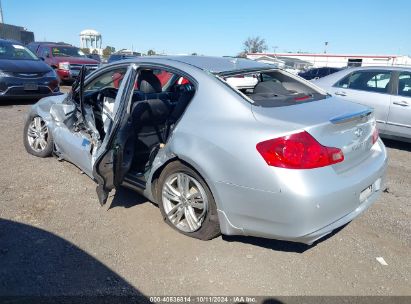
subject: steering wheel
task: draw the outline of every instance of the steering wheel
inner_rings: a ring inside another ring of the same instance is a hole
[[[110,87],[108,87],[99,91],[98,95],[97,96],[97,100],[99,101],[103,101],[104,99],[104,97],[106,97],[114,99],[116,98],[118,91],[118,89]]]
[[[109,98],[115,99],[117,95],[118,91],[118,89],[110,87],[107,87],[97,92],[97,96],[95,98],[96,101],[94,105],[93,105],[97,110],[98,111],[102,112],[104,100],[106,97]]]

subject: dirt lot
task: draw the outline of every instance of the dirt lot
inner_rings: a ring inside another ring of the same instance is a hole
[[[389,151],[388,192],[364,214],[336,234],[311,247],[299,244],[245,237],[220,237],[208,242],[191,239],[176,233],[163,222],[157,207],[129,190],[123,189],[109,209],[100,207],[95,194],[95,183],[68,162],[58,162],[55,158],[39,159],[26,153],[22,143],[23,118],[30,105],[0,105],[0,158],[2,166],[0,176],[0,295],[31,295],[38,294],[61,295],[88,295],[141,293],[145,295],[376,295],[411,295],[411,145],[386,141]],[[375,257],[383,257],[389,265],[383,267]]]

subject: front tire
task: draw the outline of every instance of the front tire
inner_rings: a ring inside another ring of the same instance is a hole
[[[43,118],[37,115],[30,115],[25,124],[24,129],[23,140],[26,151],[31,154],[38,157],[44,158],[49,156],[52,154],[54,142],[50,131],[46,123]]]
[[[159,178],[157,185],[157,199],[161,213],[164,219],[172,228],[185,235],[203,240],[209,240],[219,235],[220,233],[216,204],[209,188],[201,176],[191,168],[179,162],[172,162],[164,168]]]

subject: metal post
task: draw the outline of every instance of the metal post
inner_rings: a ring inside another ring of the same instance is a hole
[[[3,20],[3,12],[1,2],[1,0],[0,1],[0,23],[4,23]]]

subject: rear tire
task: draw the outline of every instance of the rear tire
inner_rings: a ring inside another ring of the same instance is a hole
[[[217,212],[217,208],[211,192],[209,188],[203,179],[195,170],[177,161],[167,165],[161,173],[156,186],[157,199],[161,213],[164,219],[172,228],[185,235],[202,240],[210,240],[221,234],[220,230]]]
[[[23,140],[26,151],[31,154],[38,157],[44,158],[49,156],[52,154],[54,142],[51,134],[46,123],[43,118],[39,116],[34,114],[29,116],[25,124],[24,129]]]

